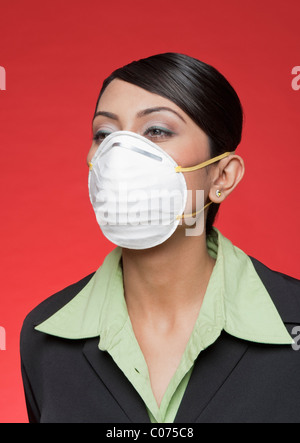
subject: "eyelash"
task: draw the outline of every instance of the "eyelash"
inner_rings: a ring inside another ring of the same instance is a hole
[[[162,128],[157,126],[153,126],[153,127],[148,128],[145,132],[144,136],[149,135],[151,131],[161,131],[159,132],[163,135],[152,135],[152,138],[167,138],[171,137],[176,134],[172,131],[165,129],[167,128]]]
[[[106,137],[107,136],[111,134],[110,132],[106,131],[99,130],[93,137],[93,141],[94,141],[98,143],[103,141]]]
[[[172,136],[176,134],[172,131],[165,129],[167,128],[163,128],[156,126],[154,126],[147,129],[144,134],[145,138],[148,134],[151,138],[158,139],[163,139],[172,137]],[[103,131],[105,130],[99,130],[93,137],[93,141],[100,143],[108,136],[113,132]],[[160,135],[150,135],[151,131],[160,131]]]

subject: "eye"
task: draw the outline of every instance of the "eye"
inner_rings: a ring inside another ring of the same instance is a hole
[[[149,128],[145,131],[144,136],[147,137],[154,139],[163,140],[171,137],[176,134],[172,131],[161,127],[155,126]]]
[[[96,132],[96,133],[93,137],[93,141],[94,141],[98,144],[102,143],[103,140],[113,132],[106,131],[104,130],[100,130]]]

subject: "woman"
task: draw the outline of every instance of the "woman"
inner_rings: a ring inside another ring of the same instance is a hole
[[[226,79],[213,67],[182,54],[166,53],[135,62],[115,71],[104,83],[97,104],[93,124],[94,140],[88,156],[90,198],[103,233],[118,246],[107,257],[98,271],[46,300],[27,317],[23,327],[21,341],[22,371],[30,422],[100,422],[107,423],[150,422],[154,423],[191,422],[273,422],[300,421],[300,396],[296,377],[300,356],[294,349],[292,334],[300,320],[299,281],[272,271],[234,246],[213,225],[219,206],[237,186],[244,174],[244,161],[235,151],[241,140],[243,113],[238,96]]]

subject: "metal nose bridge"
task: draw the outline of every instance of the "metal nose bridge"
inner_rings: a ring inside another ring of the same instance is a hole
[[[137,147],[131,145],[127,145],[123,144],[120,142],[115,142],[112,146],[106,153],[112,148],[115,147],[121,147],[125,149],[131,150],[148,157],[154,159],[154,160],[162,162],[163,158],[159,156],[149,152]]]

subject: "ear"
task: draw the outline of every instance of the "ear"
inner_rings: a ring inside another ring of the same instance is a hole
[[[223,202],[226,198],[235,188],[244,176],[245,168],[243,159],[238,155],[233,154],[228,157],[219,161],[211,171],[211,187],[209,193],[209,197],[211,201],[215,203],[219,203]],[[221,195],[218,198],[217,191],[221,191]]]

